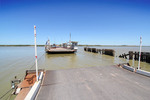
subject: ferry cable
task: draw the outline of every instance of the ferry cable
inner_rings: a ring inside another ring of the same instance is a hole
[[[35,65],[35,62],[29,69],[31,70]],[[36,61],[39,61],[45,53],[43,53],[41,57],[40,55],[40,58]]]
[[[11,100],[12,94],[11,94],[5,99],[7,100]]]
[[[3,94],[0,98],[1,99],[7,95],[12,89],[13,91],[13,88],[12,88],[9,90],[4,94]]]
[[[29,69],[30,70],[35,66],[35,62]],[[37,61],[39,61],[45,53],[43,53],[42,56],[39,57]],[[23,76],[20,78],[23,79],[25,77]],[[21,73],[20,72],[20,74],[21,74]]]

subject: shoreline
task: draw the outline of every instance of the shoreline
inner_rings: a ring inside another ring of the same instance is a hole
[[[105,47],[140,47],[137,45],[77,45],[80,46],[92,46]],[[33,45],[0,45],[0,47],[8,47],[12,46],[13,47],[17,47],[30,46],[35,46]],[[46,46],[44,45],[36,45],[39,47]],[[141,46],[144,47],[150,47],[150,46]]]

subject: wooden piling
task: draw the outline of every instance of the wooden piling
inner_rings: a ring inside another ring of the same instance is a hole
[[[126,60],[128,55],[129,55],[129,59],[131,60],[135,59],[133,60],[139,60],[139,52],[137,52],[129,51],[129,54],[126,54],[125,53],[119,56],[121,58],[126,58]],[[150,63],[150,52],[141,52],[141,55],[140,60],[144,62]],[[134,58],[133,56],[134,54]]]
[[[135,52],[135,60],[138,60],[139,56],[139,52]]]
[[[101,49],[97,49],[97,52],[101,54],[102,49],[101,51]]]
[[[93,53],[97,53],[97,49],[95,48],[91,48]]]
[[[105,54],[105,49],[102,49],[102,54]]]
[[[132,60],[133,58],[133,51],[129,51],[129,59]]]
[[[84,47],[84,51],[88,50],[87,49],[87,47]]]
[[[91,48],[88,48],[87,51],[90,52],[91,52]]]
[[[105,49],[105,54],[107,55],[114,56],[114,50],[110,49]]]
[[[147,63],[150,63],[150,53],[147,53],[146,60]]]
[[[141,61],[145,61],[146,62],[147,57],[146,57],[148,53],[146,52],[141,52]]]
[[[101,49],[93,48],[89,48],[85,47],[84,50],[90,52],[103,54],[113,56],[115,55],[115,51],[112,49]]]

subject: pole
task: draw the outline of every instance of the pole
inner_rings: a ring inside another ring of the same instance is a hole
[[[71,46],[71,32],[70,34],[70,42],[69,40]]]
[[[133,53],[132,63],[132,67],[134,67],[134,59],[135,55]]]
[[[34,33],[35,45],[35,58],[36,70],[36,79],[38,82],[38,72],[37,59],[37,52],[36,39],[36,26],[34,24]]]
[[[140,47],[139,58],[138,69],[140,69],[140,65],[141,53],[142,41],[142,37],[140,37]]]

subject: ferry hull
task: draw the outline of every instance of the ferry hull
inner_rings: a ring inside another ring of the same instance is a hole
[[[54,48],[52,49],[46,50],[45,49],[46,53],[51,54],[67,54],[74,53],[78,50],[64,48]]]

